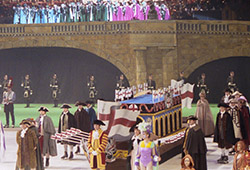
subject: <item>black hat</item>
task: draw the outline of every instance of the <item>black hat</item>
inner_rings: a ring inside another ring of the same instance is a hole
[[[232,93],[232,91],[228,88],[224,90],[224,94],[226,92]]]
[[[136,122],[130,129],[129,132],[134,132],[134,129],[138,128],[138,124],[142,122],[142,120],[141,119],[137,117]]]
[[[101,120],[100,120],[95,120],[93,124],[102,125],[106,126],[105,125]]]
[[[21,121],[20,125],[25,124],[30,125],[30,122],[29,121],[24,119],[23,121],[22,119],[22,123]]]
[[[217,107],[223,107],[228,108],[230,106],[228,104],[224,103],[219,103]]]
[[[189,120],[198,120],[198,118],[196,116],[192,115],[191,115],[186,119]]]
[[[68,104],[64,103],[60,108],[69,108],[67,109],[72,108],[69,104]]]
[[[86,103],[79,101],[78,100],[75,104],[75,106],[82,105],[82,106],[86,106]]]
[[[32,118],[27,118],[26,120],[30,122],[31,123],[36,121]]]
[[[49,112],[48,108],[47,108],[43,106],[41,106],[38,111],[40,111]]]
[[[88,100],[84,103],[89,104],[93,104],[93,101]]]

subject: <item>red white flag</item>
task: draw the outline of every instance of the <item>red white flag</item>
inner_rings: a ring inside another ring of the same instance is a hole
[[[113,137],[114,135],[118,135],[124,137],[128,137],[130,134],[129,129],[136,123],[136,119],[137,117],[140,113],[139,111],[135,111],[124,109],[119,109],[119,103],[113,102],[109,102],[98,100],[98,119],[103,121],[106,125],[103,129],[104,131],[105,129],[108,134],[108,137]]]
[[[181,89],[182,106],[182,108],[186,107],[190,109],[192,108],[191,103],[192,105],[193,95],[194,97],[193,93],[193,90],[194,84],[192,85],[188,83],[187,83],[183,85]]]

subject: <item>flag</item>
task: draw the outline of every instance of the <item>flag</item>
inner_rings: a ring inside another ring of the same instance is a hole
[[[171,87],[174,91],[174,94],[177,95],[181,93],[181,88],[183,85],[184,80],[183,82],[183,80],[179,81],[173,80],[172,78],[171,83]]]
[[[148,89],[148,83],[144,83],[144,91],[147,91]]]
[[[136,93],[136,86],[132,86],[132,91],[134,96]]]
[[[182,108],[186,107],[190,109],[192,108],[191,103],[192,105],[193,95],[194,97],[193,93],[193,90],[194,84],[192,85],[188,83],[187,83],[183,85],[181,89],[181,96]]]
[[[144,85],[140,84],[138,86],[138,93],[142,92],[143,90],[143,86]]]
[[[154,104],[155,100],[159,97],[158,95],[158,91],[157,90],[153,90],[152,93],[152,100]]]
[[[115,100],[116,102],[119,98],[119,90],[116,89],[115,92]]]
[[[5,137],[3,125],[0,119],[0,161],[2,161],[4,157],[6,149]]]
[[[140,112],[137,110],[132,111],[134,110],[121,109],[119,108],[120,104],[121,103],[115,102],[108,102],[100,100],[98,100],[97,111],[98,109],[98,119],[104,121],[105,125],[102,129],[106,131],[108,133],[108,137],[112,137],[116,136],[116,140],[119,141],[127,140],[130,135],[129,129],[136,123],[136,119]]]

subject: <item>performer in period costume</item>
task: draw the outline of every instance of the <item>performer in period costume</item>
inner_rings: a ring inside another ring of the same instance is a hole
[[[36,146],[36,157],[37,165],[36,170],[44,170],[44,168],[42,156],[41,151],[39,139],[38,141],[38,142]],[[27,118],[29,119],[25,119],[30,123],[29,129],[35,132],[37,138],[38,140],[39,138],[39,135],[40,137],[38,130],[38,128],[36,126],[36,121],[32,118]]]
[[[181,167],[181,170],[195,170],[194,167],[194,163],[192,157],[188,154],[183,157],[185,158],[182,158],[181,165],[182,169]]]
[[[238,102],[235,98],[231,98],[229,101],[229,107],[228,112],[232,118],[233,128],[235,137],[237,141],[241,140],[242,138],[242,131],[241,133],[242,129],[241,126],[242,122],[240,121],[244,121],[241,118],[240,114],[238,110],[237,104]],[[235,152],[234,148],[233,146],[233,150],[228,153],[230,154],[234,154]]]
[[[18,131],[16,137],[16,141],[18,145],[17,158],[17,162],[16,164],[18,169],[23,170],[27,168],[33,170],[35,170],[37,165],[36,156],[36,147],[38,142],[37,137],[34,131],[28,128],[30,125],[30,124],[27,120],[23,120],[20,124],[22,129]]]
[[[94,103],[91,101],[87,101],[85,102],[87,106],[86,111],[88,112],[90,119],[91,130],[95,129],[94,128],[93,123],[96,119],[97,121],[97,116],[95,110],[94,111],[92,104]]]
[[[238,102],[238,100],[242,95],[243,94],[238,91],[235,91],[232,95],[232,97],[236,99]]]
[[[57,156],[57,150],[55,141],[51,139],[51,135],[53,135],[57,132],[56,131],[52,120],[46,113],[50,111],[45,107],[41,106],[38,111],[40,112],[40,115],[36,120],[38,126],[39,138],[40,145],[42,156],[42,157],[46,156],[46,161],[45,166],[48,167],[49,165],[49,157],[52,156]]]
[[[227,79],[227,85],[228,87],[232,92],[233,93],[238,90],[236,84],[234,76],[234,71],[231,71],[229,77]]]
[[[50,82],[50,86],[52,91],[52,98],[54,102],[54,107],[57,107],[58,105],[59,95],[60,91],[60,87],[58,79],[56,74],[54,74],[53,77]]]
[[[220,157],[217,161],[218,163],[227,164],[228,162],[228,158],[229,150],[227,150],[233,146],[236,142],[236,141],[233,128],[232,118],[228,112],[227,111],[228,107],[229,107],[228,105],[224,103],[217,104],[220,109],[220,112],[217,114],[215,130],[214,135],[214,142],[218,143],[218,146],[221,150],[221,159]]]
[[[236,153],[234,157],[233,166],[233,170],[244,170],[245,167],[247,163],[246,162],[245,158],[244,154],[245,156],[246,147],[245,143],[242,141],[238,141],[236,145],[235,144],[235,149]]]
[[[232,95],[232,93],[230,89],[226,89],[225,88],[224,95],[221,99],[220,103],[224,103],[229,104],[229,101],[232,97],[231,93]]]
[[[12,124],[12,128],[14,128],[15,124],[14,107],[14,102],[16,98],[16,95],[14,91],[13,92],[10,86],[8,86],[7,91],[6,90],[3,94],[3,99],[2,103],[4,104],[4,110],[6,117],[6,125],[3,127],[8,128],[9,126],[9,114],[11,114]]]
[[[210,93],[209,92],[209,90],[206,83],[205,78],[206,77],[205,73],[202,73],[201,76],[201,80],[200,78],[197,84],[197,86],[200,90],[200,92],[204,92],[206,94]]]
[[[22,80],[21,87],[23,87],[24,91],[23,96],[26,101],[26,107],[29,107],[30,105],[30,99],[32,95],[33,91],[32,93],[31,85],[31,81],[29,76],[28,74],[26,75],[24,80]]]
[[[138,125],[135,125],[131,127],[130,132],[133,132],[134,134],[130,140],[129,141],[128,155],[127,159],[128,161],[128,165],[127,170],[136,170],[135,163],[136,156],[139,144],[142,140],[140,130],[138,129]]]
[[[200,98],[197,103],[197,107],[195,115],[198,119],[198,124],[200,127],[205,136],[211,136],[214,132],[214,124],[212,112],[211,112],[208,101],[205,99],[206,95],[204,92],[202,92],[199,94]]]
[[[94,123],[94,130],[91,131],[88,140],[88,147],[90,155],[90,168],[94,170],[94,169],[105,170],[106,163],[105,160],[106,156],[105,155],[105,151],[108,141],[108,137],[106,133],[107,132],[102,131],[100,127],[101,125],[105,125],[102,121],[98,120],[95,120]]]
[[[153,141],[150,140],[151,126],[150,124],[143,122],[138,125],[139,126],[138,128],[142,133],[143,138],[144,140],[140,142],[136,156],[135,165],[141,169],[139,170],[153,170],[153,167],[156,167],[159,160],[160,159],[158,155],[157,154],[156,146]]]
[[[127,88],[127,87],[126,83],[124,79],[124,75],[122,74],[121,74],[118,81],[117,82],[116,88],[119,90],[123,90],[123,89]]]
[[[76,128],[76,121],[74,116],[69,112],[69,108],[73,108],[71,106],[67,104],[63,104],[61,107],[63,110],[62,114],[60,116],[58,129],[58,133],[60,133],[67,130],[68,129],[72,128],[70,127]],[[73,159],[73,148],[74,144],[69,142],[62,142],[60,143],[64,145],[64,155],[60,158],[64,159],[68,157],[68,145],[70,149],[70,154],[69,159]]]
[[[82,102],[78,102],[80,101],[76,102],[75,106],[77,106],[78,107],[75,113],[74,112],[74,116],[76,121],[76,128],[81,130],[85,132],[90,132],[91,130],[91,124],[90,117],[88,113],[83,107],[84,106],[86,106],[86,104]],[[77,151],[75,152],[76,154],[80,153],[80,148],[81,147],[77,146]]]
[[[95,78],[92,74],[92,76],[90,76],[89,81],[87,84],[87,85],[89,89],[89,100],[94,102],[95,104],[96,100],[97,93],[96,86]]]
[[[200,127],[196,123],[197,119],[198,120],[195,116],[192,115],[188,117],[188,121],[189,127],[186,129],[184,137],[183,150],[183,156],[188,154],[193,158],[194,164],[194,169],[197,170],[207,170],[207,162],[206,158],[207,148],[203,133]]]
[[[246,105],[247,101],[245,97],[243,96],[242,96],[238,98],[238,103],[239,111],[241,118],[241,122],[242,136],[244,143],[245,141],[246,146],[250,145],[250,122],[249,109]]]
[[[147,83],[148,85],[148,90],[152,90],[151,91],[156,89],[156,84],[154,80],[153,81],[153,76],[150,74],[148,77]]]

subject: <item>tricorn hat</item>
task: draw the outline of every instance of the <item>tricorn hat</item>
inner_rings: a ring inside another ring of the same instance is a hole
[[[25,124],[30,125],[30,121],[24,119],[24,120],[21,121],[20,125]]]
[[[228,108],[230,106],[228,104],[224,103],[219,103],[217,107],[223,107]]]
[[[48,108],[47,108],[43,106],[41,106],[38,111],[40,111],[49,112]]]
[[[192,115],[191,115],[186,119],[189,120],[198,120],[198,118],[196,116]]]
[[[135,124],[133,125],[132,126],[129,130],[129,132],[134,132],[134,128],[135,130],[137,128],[138,130],[138,124],[142,122],[143,121],[139,118],[137,118]]]
[[[64,103],[60,108],[69,108],[67,109],[72,108],[69,104],[68,104]]]
[[[88,100],[84,103],[89,104],[93,104],[93,101]]]
[[[95,120],[93,124],[102,125],[106,126],[105,125],[101,120],[100,120]]]
[[[78,105],[86,106],[86,103],[79,101],[78,100],[75,104],[75,106],[80,106]]]

